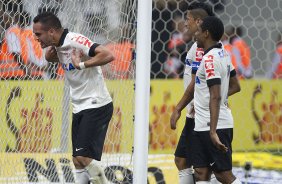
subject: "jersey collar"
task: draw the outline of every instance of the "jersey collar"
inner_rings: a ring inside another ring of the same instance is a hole
[[[66,37],[66,36],[68,33],[69,32],[68,29],[64,29],[64,30],[59,41],[59,46],[62,46]]]
[[[204,55],[214,48],[222,48],[222,43],[218,43],[214,45],[207,49],[204,53]]]

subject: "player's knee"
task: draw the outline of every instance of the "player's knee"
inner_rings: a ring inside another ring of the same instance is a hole
[[[92,159],[86,157],[80,156],[76,156],[74,160],[76,160],[76,163],[74,162],[75,167],[76,165],[79,166],[75,168],[86,168],[84,167],[88,166]]]
[[[76,169],[82,169],[83,168],[80,164],[76,158],[77,157],[73,157],[72,161],[73,159],[73,163]]]
[[[176,166],[178,169],[178,170],[182,170],[187,168],[186,158],[176,157],[175,157],[174,161]]]
[[[208,168],[195,168],[195,180],[198,181],[209,181],[210,179],[210,175],[211,173]]]
[[[215,175],[217,180],[222,183],[232,183],[236,178],[231,171],[226,171],[222,172],[214,172]]]

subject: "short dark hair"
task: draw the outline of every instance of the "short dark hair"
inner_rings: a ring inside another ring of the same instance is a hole
[[[192,10],[201,9],[205,11],[208,15],[209,16],[214,16],[213,10],[211,6],[207,4],[200,2],[196,2],[192,3],[192,4],[188,6],[188,10]]]
[[[215,17],[207,17],[205,18],[204,18],[202,23],[201,25],[202,31],[204,31],[208,30],[210,34],[212,39],[215,41],[219,41],[221,38],[224,32],[224,27],[223,23],[219,18]]]
[[[50,12],[44,12],[42,13],[37,15],[33,20],[34,23],[38,23],[39,22],[45,26],[47,30],[48,29],[53,28],[58,29],[62,28],[61,22],[60,21],[58,17],[54,14]]]

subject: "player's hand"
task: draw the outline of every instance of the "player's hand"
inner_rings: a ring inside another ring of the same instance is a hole
[[[56,47],[50,46],[46,48],[45,59],[49,62],[59,62],[58,55],[57,57],[57,52],[55,48]]]
[[[176,124],[181,115],[181,112],[180,112],[176,110],[174,110],[171,116],[170,121],[171,129],[175,130],[176,128]]]
[[[218,149],[223,152],[227,152],[228,150],[228,148],[223,144],[221,142],[216,132],[214,133],[210,133],[210,136],[211,140],[216,147]]]
[[[81,62],[82,52],[80,50],[74,49],[73,49],[71,57],[72,61],[73,64],[75,68],[80,69],[79,64]]]

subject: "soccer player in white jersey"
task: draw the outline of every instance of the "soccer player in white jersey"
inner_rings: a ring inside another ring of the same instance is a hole
[[[96,184],[105,184],[107,181],[103,169],[100,164],[101,157],[105,138],[109,123],[112,116],[113,110],[112,100],[105,84],[100,66],[108,63],[114,60],[114,58],[110,51],[104,47],[90,40],[86,37],[78,33],[70,32],[62,27],[59,19],[52,13],[47,12],[37,15],[34,19],[33,32],[43,48],[47,48],[46,57],[48,61],[57,59],[62,65],[65,72],[65,76],[69,83],[73,109],[72,132],[73,162],[76,169],[76,183],[83,184],[87,184],[89,181]]]
[[[193,169],[191,169],[192,164],[191,147],[192,133],[195,125],[194,120],[193,106],[193,102],[187,103],[184,104],[183,99],[181,99],[171,116],[171,128],[175,130],[177,121],[180,117],[182,110],[187,106],[186,120],[185,125],[183,129],[175,152],[175,163],[179,171],[179,184],[187,184],[194,183],[193,173]],[[187,88],[189,84],[189,88],[193,91],[188,93],[194,94],[194,78],[196,70],[195,70],[202,60],[202,56],[204,52],[202,48],[198,48],[196,42],[195,42],[190,49],[187,54],[185,64],[184,79],[184,89],[188,89]],[[197,26],[202,20],[204,18],[208,16],[214,16],[212,9],[212,7],[204,3],[193,3],[189,5],[186,17],[186,25],[188,34],[194,35],[197,30]],[[194,72],[192,75],[192,66],[194,68]],[[186,98],[186,92],[184,97],[182,98]],[[215,178],[212,180],[216,180]]]
[[[209,183],[210,170],[212,170],[216,177],[221,183],[228,184],[237,184],[242,183],[232,174],[232,147],[231,145],[233,137],[233,119],[231,111],[228,107],[229,86],[230,78],[235,76],[236,72],[232,64],[231,59],[227,51],[224,50],[222,45],[219,41],[224,33],[224,27],[222,22],[219,18],[213,17],[206,17],[198,26],[198,30],[195,35],[198,47],[204,48],[204,55],[196,74],[195,90],[194,95],[195,117],[195,124],[193,140],[193,165],[200,172],[208,177],[199,178],[200,183]]]

